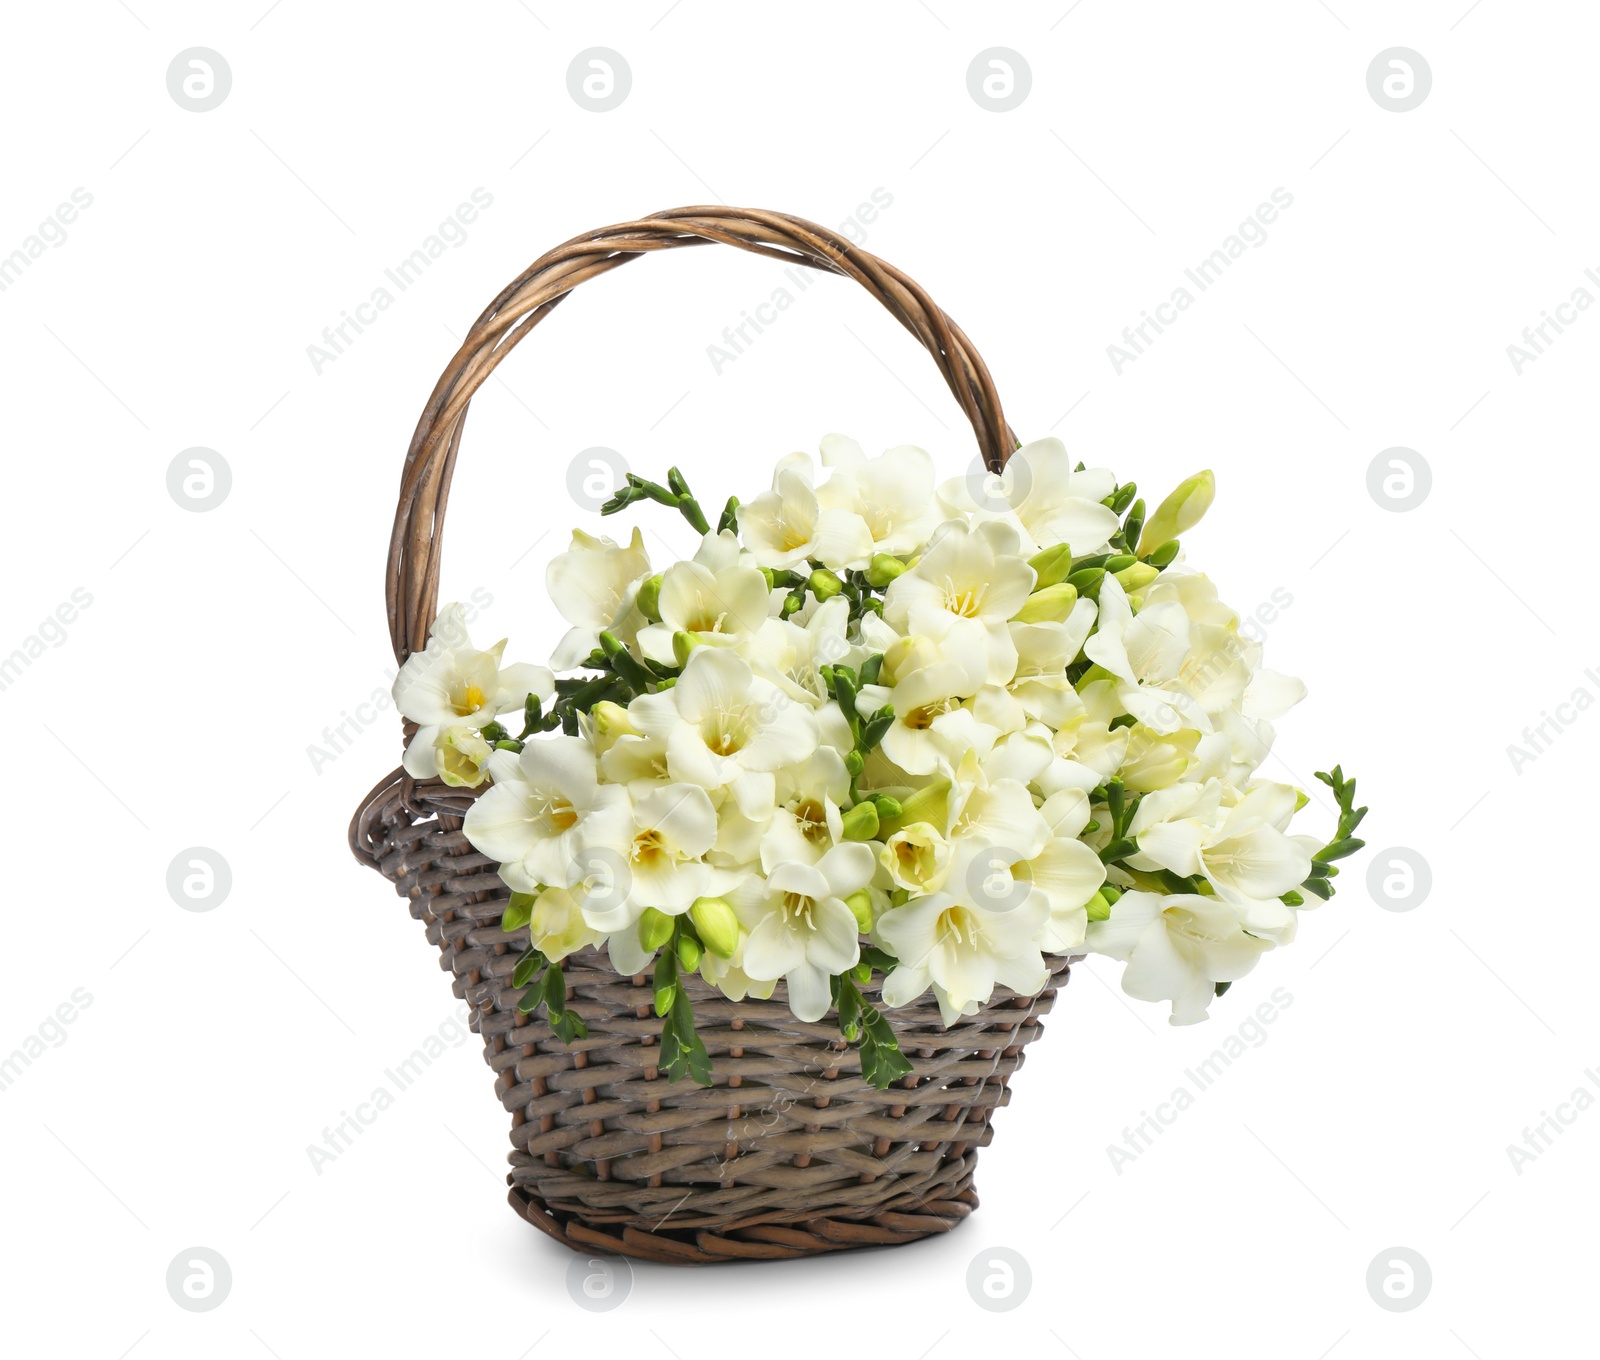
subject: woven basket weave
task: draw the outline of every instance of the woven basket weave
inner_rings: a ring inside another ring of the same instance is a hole
[[[830,1020],[807,1024],[791,1015],[782,983],[771,1000],[731,1002],[694,975],[684,979],[715,1074],[712,1088],[669,1082],[656,1068],[658,1030],[649,978],[617,976],[603,954],[588,948],[565,962],[570,1008],[584,1019],[589,1037],[567,1045],[539,1015],[520,1015],[512,974],[529,932],[498,927],[509,896],[493,862],[471,848],[461,826],[475,793],[393,772],[367,796],[350,826],[350,847],[404,896],[470,1010],[512,1124],[511,1203],[530,1222],[571,1247],[676,1263],[788,1257],[861,1246],[900,1243],[951,1229],[973,1211],[975,1153],[991,1139],[990,1114],[1009,1099],[1009,1084],[1073,960],[1053,958],[1051,984],[1034,997],[997,988],[990,1002],[946,1029],[932,996],[886,1014],[914,1071],[884,1092],[862,1080],[859,1059]],[[480,317],[433,390],[408,451],[388,560],[386,601],[397,660],[425,646],[436,611],[442,524],[469,399],[507,353],[578,284],[655,250],[715,242],[855,279],[926,346],[973,426],[986,466],[999,471],[1015,445],[986,367],[960,330],[911,279],[827,229],[788,215],[723,207],[688,207],[584,234],[543,256],[501,293]],[[878,982],[862,991],[876,1005]]]

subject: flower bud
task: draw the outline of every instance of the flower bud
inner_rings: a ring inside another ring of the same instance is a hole
[[[679,934],[676,943],[676,952],[679,960],[685,970],[692,972],[698,968],[703,958],[704,951],[701,943],[694,936],[687,934]]]
[[[1063,543],[1043,550],[1030,559],[1028,564],[1036,573],[1036,590],[1041,590],[1065,580],[1071,569],[1072,553],[1070,545]]]
[[[1150,564],[1159,568],[1163,568],[1171,563],[1177,556],[1180,549],[1180,542],[1176,539],[1170,539],[1164,543],[1153,552],[1147,555],[1147,560]]]
[[[648,578],[641,583],[636,598],[636,606],[644,616],[652,622],[661,622],[660,603],[660,595],[663,577],[659,573]]]
[[[866,801],[857,804],[842,815],[843,839],[851,841],[869,841],[875,837],[879,828],[879,818],[877,810],[872,802]]]
[[[1156,580],[1160,574],[1160,569],[1147,563],[1137,562],[1113,574],[1128,594],[1142,589]]]
[[[1070,615],[1079,595],[1076,587],[1065,582],[1059,582],[1035,591],[1014,617],[1014,621],[1027,624],[1062,622]]]
[[[1088,921],[1103,921],[1109,918],[1111,905],[1107,900],[1103,892],[1097,891],[1089,900],[1086,906]]]
[[[690,917],[704,944],[717,958],[730,959],[737,948],[739,940],[739,925],[736,915],[726,901],[718,897],[701,897],[696,900],[690,910]]]
[[[675,925],[674,919],[654,908],[645,908],[639,921],[638,932],[641,945],[647,950],[654,950],[663,946],[672,936]]]
[[[1077,589],[1080,595],[1092,596],[1097,592],[1106,574],[1103,567],[1079,569],[1068,578],[1068,583]]]
[[[845,756],[845,764],[847,772],[853,777],[859,776],[864,768],[864,758],[860,750],[852,750]]]
[[[434,740],[435,767],[442,782],[451,787],[477,787],[485,778],[485,766],[491,751],[490,745],[478,731],[466,726],[450,726],[441,730]]]
[[[1215,495],[1215,480],[1211,470],[1205,470],[1186,479],[1161,503],[1145,523],[1138,545],[1138,554],[1145,557],[1154,549],[1181,535],[1198,524],[1211,505]]]
[[[872,556],[867,569],[866,576],[871,585],[880,589],[886,587],[906,570],[905,564],[895,557],[881,552]]]
[[[691,652],[696,648],[704,644],[696,634],[680,630],[673,634],[673,651],[675,660],[680,667],[686,666]]]
[[[873,926],[873,919],[870,893],[864,888],[845,897],[844,902],[852,911],[861,932],[870,932]]]
[[[882,828],[890,832],[924,821],[940,831],[946,827],[949,817],[949,797],[950,785],[948,781],[938,781],[914,792],[901,802],[901,814]]]
[[[900,801],[892,796],[883,794],[871,795],[870,801],[874,804],[880,819],[880,824],[886,820],[900,817],[903,812],[903,807]]]
[[[820,601],[825,601],[841,593],[843,586],[842,580],[834,573],[826,569],[817,569],[811,573],[808,582],[812,594]]]

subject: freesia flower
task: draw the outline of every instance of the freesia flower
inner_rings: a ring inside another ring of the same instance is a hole
[[[1232,982],[1246,975],[1273,942],[1247,934],[1234,907],[1219,897],[1132,891],[1121,894],[1106,920],[1089,924],[1086,943],[1096,952],[1127,962],[1121,985],[1128,995],[1146,1001],[1171,1001],[1171,1024],[1182,1025],[1205,1019],[1217,982]]]
[[[834,570],[864,567],[873,550],[873,538],[864,519],[849,507],[822,504],[812,484],[810,459],[801,453],[780,461],[770,489],[736,510],[739,532],[760,566],[785,570],[811,558]]]
[[[731,531],[706,536],[693,560],[674,563],[663,573],[659,596],[660,621],[640,629],[638,643],[646,657],[664,664],[674,663],[674,638],[678,632],[693,634],[698,641],[722,646],[741,641],[757,631],[768,618],[769,586],[751,555],[742,551]]]
[[[629,801],[623,788],[600,783],[592,747],[579,737],[555,736],[530,742],[512,764],[494,770],[494,783],[466,813],[464,829],[472,845],[501,864],[501,876],[515,891],[536,892],[545,886],[569,887],[583,876],[576,854],[587,842],[601,845],[623,843],[630,826]]]
[[[972,514],[978,522],[995,517],[1011,520],[1027,537],[1030,553],[1062,543],[1070,544],[1075,554],[1086,557],[1102,551],[1117,527],[1118,517],[1102,503],[1117,488],[1114,476],[1104,469],[1075,470],[1071,458],[1060,440],[1048,437],[1017,448],[1000,474],[973,475],[947,482],[940,488],[940,498],[953,513]]]
[[[932,458],[922,449],[908,445],[891,448],[877,458],[868,458],[856,441],[840,435],[828,435],[821,443],[822,462],[833,469],[833,475],[818,489],[817,498],[822,506],[850,512],[864,521],[871,537],[871,551],[893,555],[912,554],[927,542],[941,517],[934,503],[934,472]]]
[[[404,765],[414,779],[438,777],[442,769],[436,743],[442,729],[450,727],[480,728],[503,713],[521,709],[530,693],[547,701],[554,693],[554,677],[547,668],[523,663],[501,668],[505,639],[485,652],[473,648],[468,637],[464,606],[455,602],[444,607],[434,622],[427,647],[406,660],[393,684],[394,703],[403,716],[418,724],[418,730],[407,750]],[[452,764],[452,757],[446,756],[443,764]]]
[[[731,650],[707,647],[694,651],[673,689],[636,698],[629,707],[630,718],[644,737],[665,742],[667,768],[671,777],[712,791],[728,788],[747,817],[764,817],[775,804],[775,771],[805,759],[817,748],[820,739],[817,721],[809,708],[793,700],[768,681],[756,677],[747,661]]]
[[[905,633],[932,638],[948,652],[976,653],[985,659],[985,678],[991,683],[1006,684],[1014,677],[1017,660],[1016,647],[1007,626],[1026,601],[1035,584],[1036,574],[1020,554],[1018,536],[1006,524],[990,521],[970,530],[962,523],[945,524],[915,566],[898,577],[888,587],[884,601],[885,622]]]
[[[940,1003],[947,1025],[971,1003],[986,1004],[999,984],[1025,995],[1041,989],[1049,975],[1041,957],[1040,936],[1049,911],[1043,895],[1030,893],[1010,909],[990,910],[943,892],[919,898],[886,912],[876,923],[876,933],[900,961],[884,981],[883,994],[887,1006],[906,1005],[934,985],[941,989]]]
[[[633,923],[649,907],[671,916],[686,913],[697,898],[714,892],[716,871],[701,858],[713,847],[717,832],[717,815],[705,790],[693,784],[670,783],[656,786],[631,802],[631,832],[621,844],[608,844],[591,835],[586,840],[590,847],[605,846],[620,856],[623,866],[622,881],[614,891],[584,902],[584,916],[598,930],[611,931]]]
[[[791,1010],[800,1020],[819,1021],[831,1005],[830,977],[854,967],[859,958],[858,923],[844,898],[864,888],[872,876],[875,856],[866,845],[849,843],[835,846],[814,864],[789,862],[775,866],[764,881],[753,882],[729,897],[749,934],[744,944],[743,970],[751,979],[785,979]]]
[[[646,621],[635,605],[639,584],[651,575],[651,565],[637,526],[627,546],[620,546],[607,537],[598,538],[574,529],[572,547],[549,562],[545,582],[551,601],[571,626],[550,659],[555,670],[568,670],[582,663],[599,644],[599,633],[608,630],[630,645]]]

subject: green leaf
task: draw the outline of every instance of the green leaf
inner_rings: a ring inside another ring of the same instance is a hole
[[[861,1021],[862,999],[853,980],[846,977],[834,979],[837,986],[836,1007],[841,1034],[847,1041],[854,1042],[860,1038],[862,1031]]]
[[[696,1030],[691,1003],[680,986],[663,1030],[661,1048],[663,1069],[674,1083],[685,1074],[700,1086],[713,1085],[709,1055]]]
[[[537,948],[531,948],[518,959],[513,975],[513,986],[519,988],[528,986],[534,976],[546,966],[546,958]]]

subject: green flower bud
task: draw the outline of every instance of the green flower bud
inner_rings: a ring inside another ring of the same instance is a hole
[[[862,889],[843,899],[854,915],[860,931],[866,933],[872,929],[873,919],[870,894],[866,889]]]
[[[1068,583],[1075,588],[1080,595],[1091,596],[1097,592],[1106,574],[1103,567],[1079,569],[1068,578]]]
[[[1110,905],[1102,891],[1097,891],[1087,904],[1086,908],[1088,919],[1092,921],[1104,921],[1110,917]]]
[[[641,613],[652,622],[661,622],[659,603],[663,576],[659,573],[648,578],[640,585],[636,600],[636,604]]]
[[[1211,505],[1215,494],[1215,478],[1209,469],[1187,478],[1161,503],[1145,523],[1138,546],[1139,556],[1146,556],[1154,549],[1183,534],[1198,524]]]
[[[949,781],[940,781],[918,790],[902,801],[900,815],[881,821],[880,830],[887,835],[911,825],[925,822],[942,831],[949,819]]]
[[[675,925],[674,918],[653,908],[646,908],[640,918],[638,930],[641,945],[647,950],[655,950],[666,944],[673,934]]]
[[[1069,544],[1062,543],[1043,550],[1029,560],[1029,565],[1037,575],[1035,590],[1041,590],[1065,580],[1071,569],[1072,552]]]
[[[881,825],[883,821],[901,817],[903,810],[903,806],[899,800],[889,795],[872,795],[870,800],[874,805],[879,815]]]
[[[866,574],[868,580],[871,585],[880,589],[886,587],[907,569],[904,563],[897,558],[887,554],[879,553],[873,555],[869,563]]]
[[[1180,549],[1180,542],[1176,539],[1170,539],[1148,555],[1146,560],[1152,565],[1158,568],[1163,568],[1171,563],[1176,557]]]
[[[1142,589],[1157,579],[1160,574],[1160,569],[1147,563],[1137,562],[1113,574],[1128,594]]]
[[[1071,613],[1078,598],[1077,587],[1065,582],[1059,582],[1034,591],[1014,618],[1017,623],[1044,623],[1064,621]]]
[[[879,828],[879,818],[877,810],[872,802],[865,801],[858,804],[843,814],[843,838],[850,841],[869,841],[875,837]]]
[[[679,934],[676,943],[676,952],[679,960],[685,970],[692,972],[699,967],[703,957],[704,951],[700,941],[690,934]]]
[[[852,778],[860,775],[864,768],[864,758],[860,750],[852,750],[845,756],[845,764],[847,771]]]
[[[718,897],[701,897],[695,901],[689,913],[694,925],[706,947],[717,957],[725,959],[732,957],[739,943],[739,923],[733,910],[726,901]]]
[[[833,572],[825,569],[817,569],[811,573],[808,582],[812,594],[820,601],[825,601],[841,593],[843,586],[842,580]]]
[[[673,651],[676,662],[681,667],[686,666],[691,652],[696,648],[705,644],[695,633],[679,630],[673,635]]]

